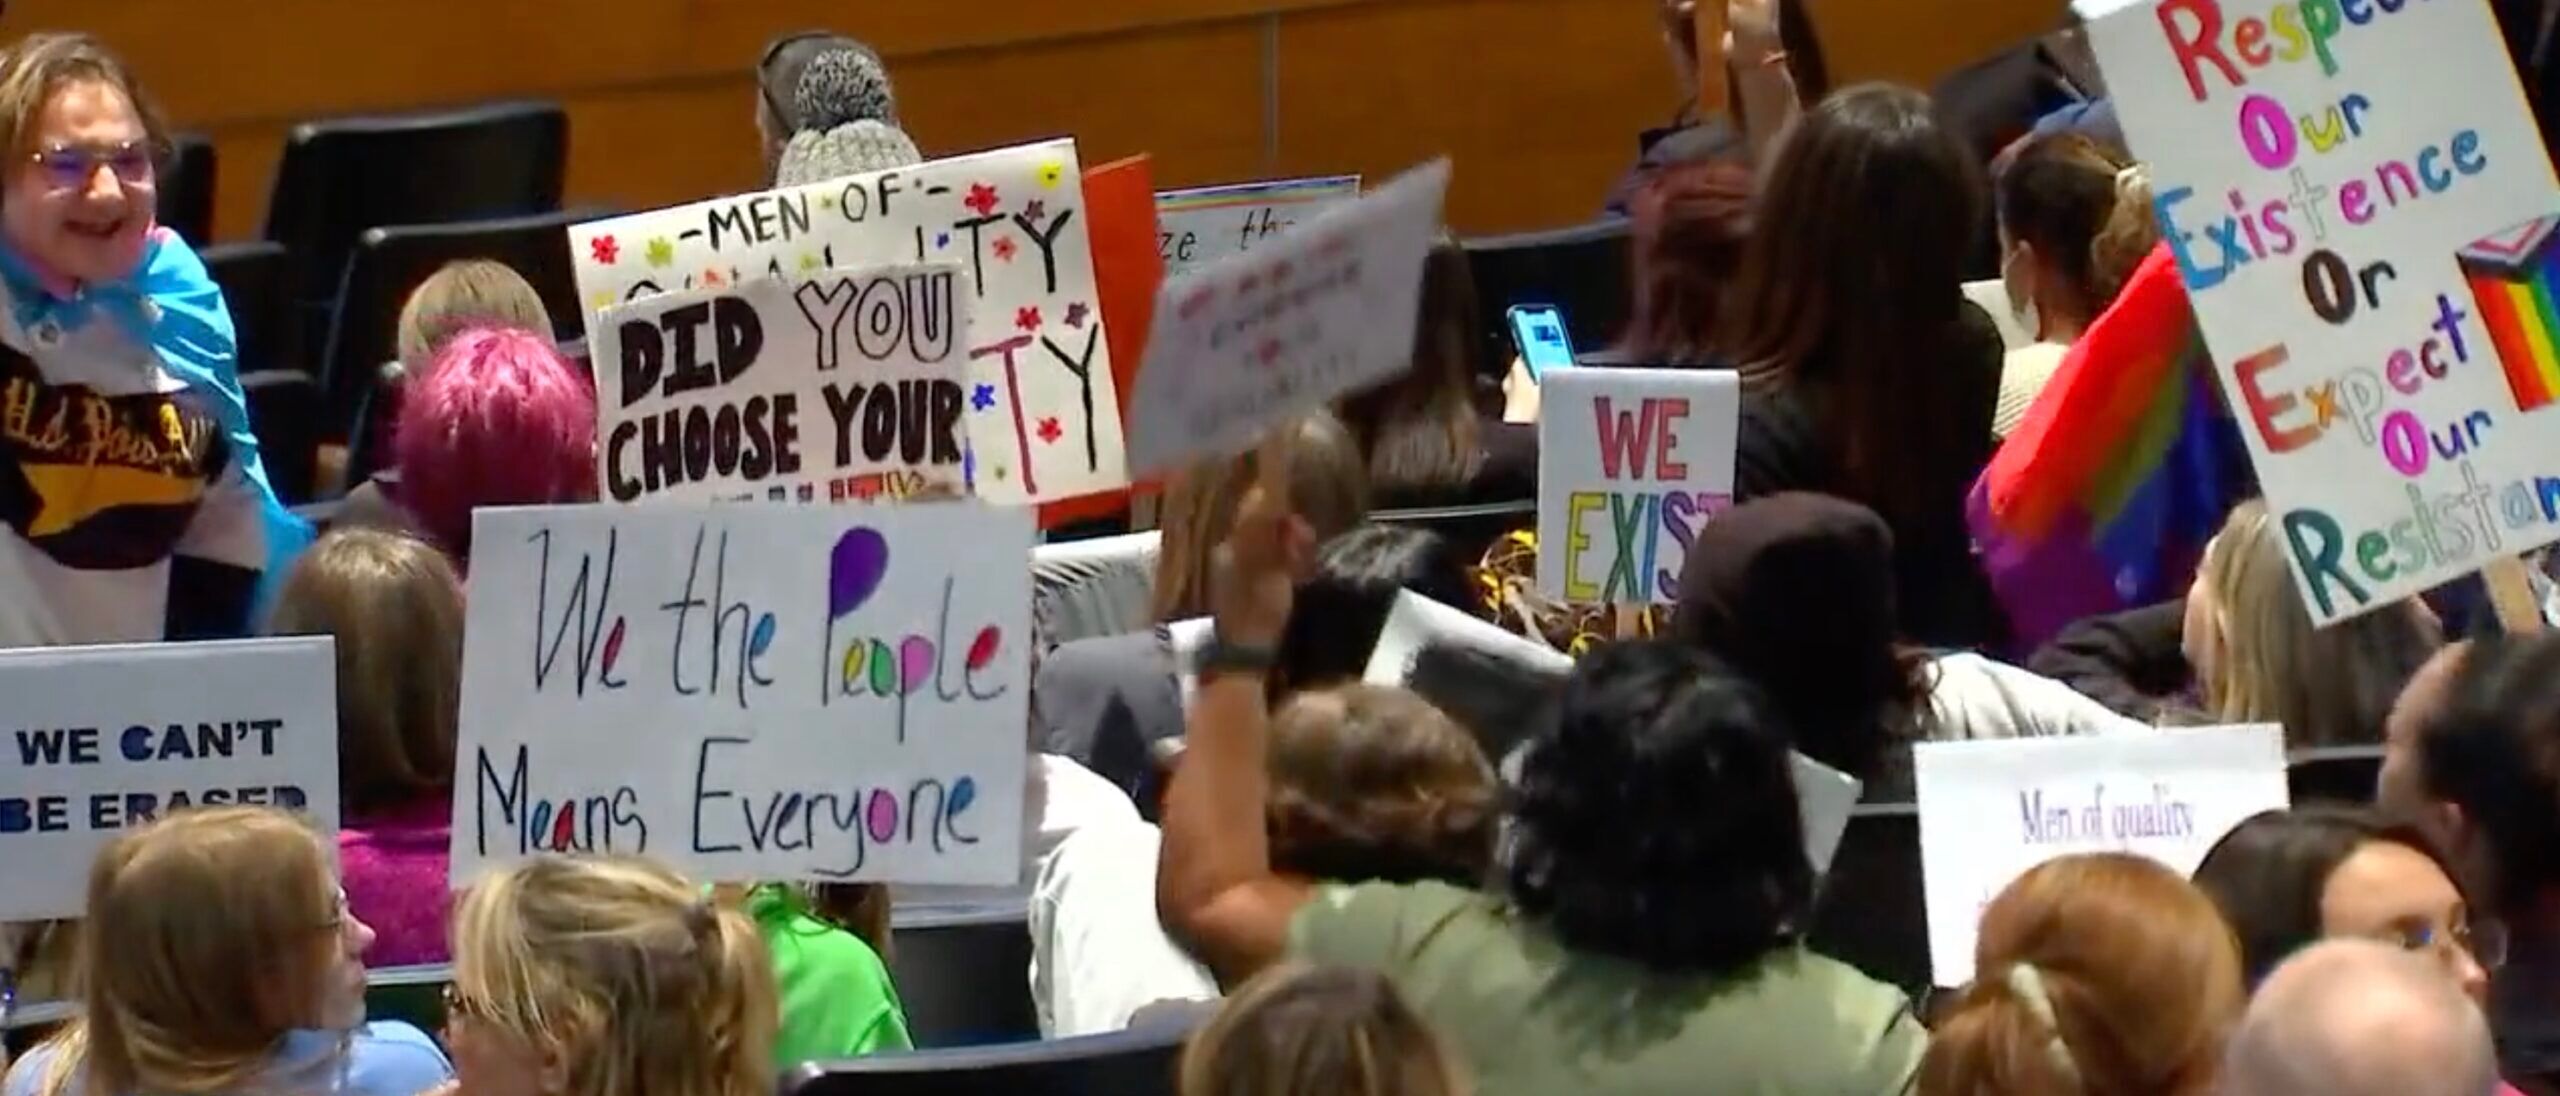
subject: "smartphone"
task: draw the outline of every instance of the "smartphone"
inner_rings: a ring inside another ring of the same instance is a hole
[[[1572,367],[1576,358],[1560,312],[1555,306],[1544,304],[1523,304],[1510,307],[1507,316],[1514,343],[1532,379],[1542,379],[1548,369]]]

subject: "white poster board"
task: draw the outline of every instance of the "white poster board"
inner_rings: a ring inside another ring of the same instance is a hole
[[[1335,206],[1269,243],[1165,280],[1158,293],[1146,358],[1130,405],[1130,467],[1142,474],[1167,472],[1188,460],[1228,455],[1251,447],[1267,429],[1325,405],[1336,397],[1386,380],[1410,369],[1424,261],[1438,233],[1450,166],[1442,159],[1412,170],[1360,199]]]
[[[931,485],[962,489],[969,359],[959,340],[969,312],[956,263],[887,266],[749,279],[725,289],[698,289],[654,295],[598,313],[590,330],[598,399],[598,481],[603,497],[616,501],[863,501],[911,496]]]
[[[1934,983],[1959,987],[1970,980],[1980,913],[2006,886],[2032,867],[2059,856],[2100,851],[2130,852],[2153,858],[2183,874],[2191,874],[2206,852],[2233,826],[2258,812],[2290,805],[2281,730],[2272,724],[2115,734],[1914,744],[1921,861]]]
[[[899,263],[957,262],[966,310],[962,341],[969,368],[968,413],[976,494],[997,501],[1054,500],[1123,487],[1127,480],[1111,360],[1098,300],[1076,147],[1060,139],[773,191],[752,193],[574,226],[568,231],[578,294],[594,331],[605,308],[663,292],[731,288],[750,278]]]
[[[452,836],[453,880],[463,886],[481,869],[549,850],[649,854],[705,881],[868,880],[907,883],[1006,884],[1019,878],[1027,724],[1030,510],[957,501],[842,509],[766,504],[482,509],[475,520]]]
[[[2175,254],[2224,392],[2287,542],[2290,563],[2315,617],[2324,623],[2373,609],[2560,537],[2560,415],[2549,412],[2560,387],[2552,281],[2560,266],[2550,229],[2560,192],[2486,0],[2327,0],[2242,10],[2206,0],[2158,0],[2131,5],[2091,24],[2090,34],[2132,150],[2149,165],[2157,218]]]
[[[1731,371],[1658,368],[1577,368],[1550,372],[1541,388],[1537,588],[1548,597],[1585,604],[1670,604],[1676,600],[1679,575],[1699,525],[1730,505],[1734,479],[1740,400],[1739,378]]]
[[[170,810],[215,805],[270,805],[302,813],[322,836],[334,836],[340,820],[334,641],[326,636],[233,641],[0,650],[0,721],[9,739],[0,755],[0,922],[77,916],[82,911],[91,862],[119,831]]]
[[[1359,195],[1361,179],[1356,175],[1288,179],[1162,191],[1155,196],[1161,255],[1167,275],[1172,275],[1252,248],[1293,227],[1297,222]]]

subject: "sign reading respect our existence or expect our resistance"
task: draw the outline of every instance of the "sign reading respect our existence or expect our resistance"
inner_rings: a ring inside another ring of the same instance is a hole
[[[2376,608],[2560,537],[2559,303],[2560,189],[2486,0],[2146,0],[2082,8],[2132,150],[2148,164],[2157,213],[2312,614],[2323,623]]]

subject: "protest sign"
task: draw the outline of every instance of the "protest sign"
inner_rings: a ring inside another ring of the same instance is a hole
[[[2560,537],[2560,415],[2547,414],[2555,376],[2552,217],[2560,208],[2550,164],[2485,0],[2409,2],[2152,0],[2106,14],[2089,31],[2131,147],[2148,163],[2156,216],[2179,267],[2222,388],[2287,541],[2289,562],[2315,618],[2324,623],[2382,606]]]
[[[1411,368],[1423,262],[1438,233],[1449,168],[1445,159],[1415,169],[1362,198],[1336,206],[1266,244],[1166,280],[1157,299],[1146,357],[1131,406],[1130,466],[1143,474],[1166,471],[1189,459],[1222,456],[1250,448],[1268,428],[1324,405],[1338,395],[1384,381]]]
[[[1576,603],[1669,604],[1676,600],[1679,573],[1699,525],[1731,504],[1740,402],[1739,380],[1729,370],[1579,368],[1551,372],[1544,381],[1539,421],[1538,588],[1546,596]]]
[[[957,288],[960,266],[938,263],[823,271],[812,275],[756,276],[726,288],[668,292],[604,310],[590,330],[599,406],[598,482],[614,501],[860,501],[911,496],[930,485],[962,487],[967,359],[958,342],[970,310]]]
[[[326,637],[0,650],[0,723],[10,738],[0,758],[0,921],[78,916],[92,860],[120,831],[169,810],[213,805],[269,805],[301,812],[323,836],[335,834],[339,819],[334,640]]]
[[[955,501],[852,509],[771,505],[518,508],[480,511],[475,522],[452,838],[453,880],[464,886],[478,870],[549,850],[649,854],[707,881],[828,880],[998,884],[1018,878],[1026,748],[1030,511]]]
[[[1127,483],[1110,346],[1101,316],[1075,145],[1062,139],[582,224],[568,230],[577,289],[593,330],[606,308],[665,292],[730,289],[749,279],[900,263],[957,262],[966,325],[960,336],[969,371],[967,406],[974,491],[982,497],[1008,502],[1056,500],[1119,487]]]
[[[2031,867],[2062,855],[2107,851],[2129,852],[2156,859],[2185,876],[2232,826],[2257,813],[2290,805],[2281,730],[2272,724],[2114,734],[1915,744],[1914,750],[1921,861],[1934,982],[1945,987],[1969,982],[1980,913],[2000,891]]]
[[[1172,190],[1156,195],[1160,257],[1167,273],[1177,273],[1254,247],[1308,217],[1359,195],[1359,175],[1291,179]]]

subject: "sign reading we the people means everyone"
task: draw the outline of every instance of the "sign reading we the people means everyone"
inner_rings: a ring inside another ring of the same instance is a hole
[[[1915,744],[1914,753],[1921,860],[1933,979],[1937,986],[1962,986],[1970,980],[1981,911],[2011,882],[2037,864],[2065,855],[2109,851],[2141,854],[2189,875],[2213,844],[2241,820],[2290,805],[2281,729],[2272,724],[2120,734]]]
[[[334,835],[339,819],[334,641],[325,636],[237,641],[27,649],[0,652],[0,818],[0,922],[78,916],[91,866],[96,854],[121,831],[170,810],[217,805],[267,805],[303,813],[322,836]]]
[[[1250,448],[1269,429],[1322,406],[1336,397],[1410,370],[1424,262],[1439,232],[1450,164],[1441,159],[1412,170],[1361,198],[1336,205],[1269,242],[1167,279],[1158,290],[1148,346],[1130,409],[1130,466],[1143,474],[1169,471],[1184,460],[1228,455]]]
[[[649,854],[708,881],[827,880],[994,884],[1018,878],[1024,789],[1031,511],[952,500],[928,504],[839,508],[772,504],[549,507],[480,511],[474,529],[451,852],[458,887],[485,867],[552,850]]]
[[[1676,601],[1679,573],[1699,525],[1729,506],[1734,478],[1740,402],[1739,380],[1731,371],[1628,368],[1579,368],[1553,371],[1545,379],[1539,427],[1538,589],[1547,596],[1578,603],[1667,604]]]
[[[805,277],[824,271],[892,264],[952,262],[960,266],[960,345],[968,373],[966,404],[974,492],[983,497],[1013,502],[1063,499],[1127,486],[1119,406],[1099,301],[1077,150],[1072,140],[1058,139],[778,190],[746,194],[576,225],[568,231],[578,295],[594,331],[606,309],[663,292],[732,289],[756,277]],[[855,322],[888,321],[888,312],[856,312]]]
[[[2286,538],[2292,567],[2316,619],[2326,622],[2370,610],[2560,537],[2560,360],[2554,356],[2560,253],[2551,230],[2560,192],[2486,0],[2144,0],[2098,16],[2089,31],[2132,149],[2148,164],[2158,220],[2176,257],[2224,391]]]
[[[969,358],[961,337],[969,311],[958,265],[940,262],[752,278],[731,287],[662,293],[599,313],[591,334],[599,403],[598,483],[614,501],[855,501],[912,496],[930,485],[963,488]]]

